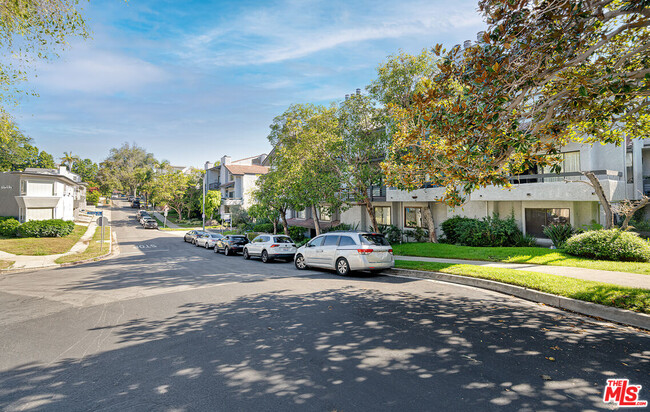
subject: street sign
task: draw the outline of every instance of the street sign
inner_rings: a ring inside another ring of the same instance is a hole
[[[99,217],[96,222],[99,226],[107,226],[108,224],[108,219],[105,217]]]
[[[224,213],[222,216],[224,221],[229,222],[231,221],[231,214],[229,213]]]

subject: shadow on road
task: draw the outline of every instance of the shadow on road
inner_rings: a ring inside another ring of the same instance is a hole
[[[79,359],[65,359],[48,366],[28,364],[0,374],[0,409],[64,410],[135,409],[271,410],[296,409],[323,410],[578,410],[602,408],[601,397],[606,378],[618,376],[646,386],[650,364],[650,339],[641,335],[589,324],[529,305],[514,304],[504,299],[486,308],[484,299],[470,299],[433,291],[430,298],[407,292],[384,293],[372,289],[372,283],[399,280],[375,277],[366,288],[347,286],[316,292],[297,294],[285,290],[240,297],[226,303],[189,303],[181,305],[172,316],[160,319],[138,318],[120,324],[90,329],[110,333],[123,347]],[[295,282],[310,282],[310,278],[297,278]],[[161,282],[150,274],[150,282]]]

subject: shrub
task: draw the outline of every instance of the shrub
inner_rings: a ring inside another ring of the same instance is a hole
[[[544,226],[543,229],[543,233],[552,241],[554,246],[559,249],[563,248],[567,240],[577,232],[570,224],[554,224],[556,225]]]
[[[86,196],[86,199],[87,203],[92,204],[97,204],[99,200],[100,196],[100,194],[98,191],[94,191],[90,193],[89,192]]]
[[[411,231],[406,232],[407,236],[413,237],[415,241],[419,243],[428,241],[429,235],[429,234],[428,230],[419,227]]]
[[[476,219],[458,216],[455,216],[451,218],[446,220],[441,224],[441,228],[445,236],[447,242],[451,244],[455,244],[460,243],[460,230],[463,225],[469,222],[476,221]]]
[[[513,245],[511,246],[520,247],[533,247],[537,246],[535,237],[529,234],[524,234],[520,232],[519,232],[513,236]]]
[[[333,231],[354,231],[358,229],[359,223],[355,223],[354,225],[350,224],[343,223],[339,223],[338,225],[327,228],[322,230],[322,233],[325,233]]]
[[[404,232],[396,226],[392,225],[379,225],[380,233],[384,235],[388,242],[392,244],[403,243],[403,238]]]
[[[252,225],[252,231],[256,232],[273,233],[273,224],[271,223],[257,223],[259,224]]]
[[[521,240],[521,232],[517,225],[513,215],[505,219],[500,219],[498,214],[495,213],[492,217],[488,217],[481,219],[472,219],[464,218],[456,224],[451,235],[457,235],[458,239],[458,243],[468,246],[485,247],[491,247],[514,246],[518,240]]]
[[[297,226],[291,226],[287,229],[289,229],[289,235],[294,242],[299,242],[305,239],[305,228]]]
[[[254,232],[248,232],[245,234],[247,238],[251,241],[256,238],[259,234],[260,233]]]
[[[16,236],[17,230],[20,225],[19,221],[13,218],[3,218],[0,221],[0,235],[7,237],[11,237]]]
[[[70,221],[66,221],[59,219],[49,219],[51,220],[30,221],[26,222],[19,226],[17,232],[19,236],[24,237],[62,237],[71,233],[74,229],[74,222]]]
[[[650,261],[650,243],[640,238],[636,233],[618,230],[618,229],[607,230],[589,231],[581,234],[575,235],[566,241],[565,247],[565,251],[571,255],[596,259],[620,261]]]

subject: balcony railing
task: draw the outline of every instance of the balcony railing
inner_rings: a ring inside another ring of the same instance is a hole
[[[208,190],[218,190],[220,186],[220,182],[213,182],[208,184]]]
[[[371,201],[386,201],[386,186],[381,186],[375,185],[368,188],[367,191],[368,196]],[[353,192],[347,190],[342,192],[342,199],[344,200],[351,201],[355,200],[355,196],[354,196]]]
[[[587,179],[582,172],[566,172],[562,173],[535,174],[525,175],[518,175],[510,177],[510,182],[514,184],[545,183],[583,180],[587,180]],[[622,177],[622,172],[610,170],[596,170],[591,171],[598,179],[615,180],[620,180]]]

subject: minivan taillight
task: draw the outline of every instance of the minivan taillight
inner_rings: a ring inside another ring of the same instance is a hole
[[[393,253],[393,249],[392,248],[388,250],[389,253]]]
[[[369,254],[373,252],[373,249],[357,249],[358,253],[361,255],[365,255]]]

